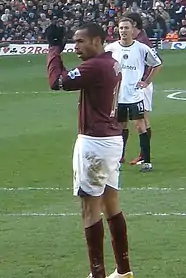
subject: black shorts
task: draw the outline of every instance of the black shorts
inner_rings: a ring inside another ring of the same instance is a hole
[[[118,122],[127,122],[129,120],[136,120],[144,118],[144,113],[145,109],[144,108],[144,104],[143,99],[142,101],[135,103],[129,103],[125,104],[121,103],[118,104],[118,112],[117,116]]]

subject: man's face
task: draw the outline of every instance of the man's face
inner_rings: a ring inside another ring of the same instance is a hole
[[[186,36],[186,27],[182,27],[180,30],[180,33],[182,36]]]
[[[31,22],[30,25],[31,28],[34,28],[35,24],[35,22]]]
[[[108,27],[114,27],[114,22],[110,21],[109,20]]]
[[[97,48],[99,38],[95,38],[93,39],[88,36],[88,31],[85,29],[81,30],[77,30],[73,38],[75,43],[75,51],[79,58],[80,58],[83,60],[87,60],[90,58],[94,57],[96,54],[96,46]]]
[[[132,39],[133,35],[133,29],[134,29],[131,23],[132,22],[127,21],[125,22],[120,22],[119,25],[119,33],[121,40],[127,40]]]
[[[160,6],[159,5],[158,10],[161,14],[163,12],[163,8]]]
[[[183,26],[186,26],[186,19],[182,19],[182,22],[181,22]]]
[[[136,9],[138,7],[136,2],[133,2],[132,4],[132,8]]]

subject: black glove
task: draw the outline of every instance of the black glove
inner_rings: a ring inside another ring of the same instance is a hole
[[[45,34],[45,35],[50,47],[53,46],[59,46],[61,52],[63,51],[67,41],[66,36],[65,27],[61,26],[57,26],[56,24],[52,24],[46,29]]]

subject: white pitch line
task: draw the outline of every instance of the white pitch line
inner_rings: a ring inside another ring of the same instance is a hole
[[[186,97],[181,97],[178,95],[185,93],[186,93],[185,91],[177,91],[179,92],[172,93],[168,95],[167,94],[167,98],[171,99],[176,100],[186,101]]]
[[[48,91],[44,92],[30,91],[32,92],[17,91],[13,92],[0,92],[0,95],[16,95],[20,94],[18,95],[22,94],[20,95],[24,94],[26,95],[29,94],[27,95],[32,94],[53,94],[53,92]],[[55,91],[54,93],[56,93]]]
[[[60,95],[62,93],[59,91],[47,91],[43,92],[45,91],[41,92],[35,91],[28,92],[22,91],[8,92],[4,91],[0,91],[0,95],[28,95],[33,94],[35,95],[40,94],[38,95],[43,94],[41,95],[48,94],[52,94],[50,95],[56,94]],[[72,93],[74,92],[72,91],[66,91],[65,93],[67,94]],[[64,95],[64,92],[63,93]]]
[[[180,89],[176,88],[178,89],[167,89],[163,91],[167,93],[181,92],[186,93],[186,90],[184,89]]]
[[[64,217],[75,216],[79,216],[82,214],[78,213],[48,213],[30,212],[24,213],[1,213],[0,215],[1,217],[5,216],[16,217]],[[186,212],[171,212],[169,213],[165,212],[161,213],[151,212],[146,212],[142,213],[126,213],[126,216],[130,217],[141,216],[155,216],[164,217],[173,216],[182,217],[186,217]]]
[[[71,188],[67,188],[53,187],[9,187],[11,188],[7,187],[3,187],[1,188],[0,186],[0,191],[61,191],[72,190]]]
[[[50,187],[0,187],[0,191],[68,191],[73,190],[72,188]],[[133,187],[129,188],[121,188],[118,190],[125,191],[185,191],[186,189],[186,188],[182,187],[178,188],[164,187]]]

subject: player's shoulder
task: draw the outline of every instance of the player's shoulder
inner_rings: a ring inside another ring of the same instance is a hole
[[[105,47],[105,51],[112,51],[118,48],[119,47],[120,47],[119,41],[114,41],[116,42],[108,43]]]
[[[107,52],[104,52],[92,58],[87,60],[82,63],[81,64],[82,67],[87,68],[85,67],[90,68],[95,68],[97,72],[103,67],[104,69],[106,65],[108,66],[113,64],[115,63],[115,59],[112,57],[112,53],[109,51],[105,51]]]
[[[146,51],[150,49],[151,48],[147,45],[137,40],[135,40],[135,43],[136,47],[137,47],[141,50],[145,50]]]

